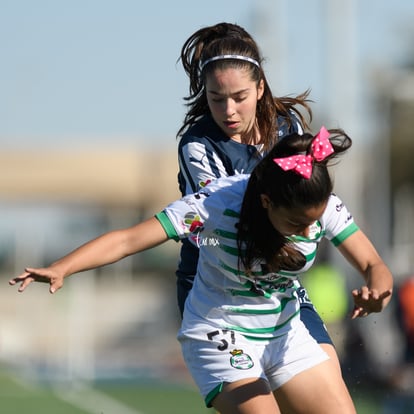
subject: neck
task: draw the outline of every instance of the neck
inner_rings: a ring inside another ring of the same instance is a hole
[[[243,144],[250,145],[257,145],[261,143],[261,138],[259,130],[257,126],[257,124],[255,124],[250,130],[247,134],[240,135],[239,139],[235,139],[239,142]]]

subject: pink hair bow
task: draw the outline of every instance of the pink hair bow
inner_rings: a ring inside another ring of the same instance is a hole
[[[274,158],[273,161],[281,167],[285,171],[292,170],[306,179],[310,179],[312,172],[312,160],[322,161],[334,152],[332,145],[329,139],[330,134],[325,127],[322,127],[312,142],[311,147],[312,151],[312,155],[296,155],[280,158]]]

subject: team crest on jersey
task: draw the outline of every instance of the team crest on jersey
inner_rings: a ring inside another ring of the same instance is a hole
[[[309,233],[308,238],[312,240],[315,239],[320,236],[321,232],[321,226],[319,222],[320,221],[315,221],[314,223],[309,226]]]
[[[199,183],[199,187],[202,188],[206,187],[212,180],[210,179],[205,180],[207,181],[200,181]]]
[[[184,218],[183,223],[188,232],[193,234],[195,233],[199,233],[203,228],[203,222],[202,222],[200,217],[197,213],[193,212],[190,212],[186,214]]]
[[[293,242],[309,241],[313,241],[316,240],[321,237],[322,232],[322,228],[321,224],[318,220],[308,226],[308,234],[305,238],[305,236],[295,235],[289,236],[288,239]]]
[[[231,366],[237,369],[244,370],[246,370],[252,368],[254,364],[250,356],[249,355],[244,353],[243,350],[239,349],[235,349],[231,351],[230,350],[231,355],[230,362]]]

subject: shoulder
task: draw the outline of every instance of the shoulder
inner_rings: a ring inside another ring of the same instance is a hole
[[[326,209],[324,214],[330,214],[333,212],[339,212],[343,209],[347,209],[346,208],[343,202],[339,196],[334,193],[332,193],[329,198],[328,201]]]
[[[182,136],[179,142],[179,146],[184,146],[189,143],[196,142],[205,143],[228,139],[225,135],[216,124],[213,119],[210,115],[206,115],[199,120],[186,131]]]
[[[246,174],[239,174],[231,176],[223,177],[214,180],[209,183],[202,191],[209,195],[220,193],[220,196],[224,198],[233,197],[237,195],[244,194],[245,189],[247,185],[250,175]]]
[[[338,244],[351,234],[358,230],[358,227],[354,221],[353,216],[340,198],[336,194],[331,194],[327,206],[323,215],[321,221],[326,233],[326,237],[334,242],[334,244]]]
[[[293,133],[303,134],[303,129],[301,124],[297,116],[294,112],[290,111],[289,117],[279,115],[277,118],[278,128],[278,134],[279,138],[282,138]]]
[[[216,225],[225,215],[225,211],[230,209],[238,212],[240,208],[245,187],[247,185],[248,175],[236,175],[238,176],[225,177],[214,180],[205,187],[196,193],[187,195],[180,199],[168,205],[163,212],[175,229],[179,237],[187,237],[189,233],[197,232],[201,229],[209,230],[214,229]]]
[[[332,217],[337,216],[344,210],[346,210],[346,208],[343,203],[342,201],[336,194],[332,193],[329,198],[324,212],[322,216],[322,218],[327,224],[331,219],[332,221]]]
[[[243,198],[248,181],[249,176],[245,174],[239,174],[232,176],[219,178],[211,182],[200,191],[200,198],[207,216],[209,217],[209,227],[215,227],[222,219],[226,220],[229,211],[233,212],[237,215],[240,211]]]
[[[204,203],[206,208],[209,210],[215,211],[216,213],[220,210],[232,209],[238,211],[240,208],[250,175],[245,174],[238,174],[231,176],[223,177],[213,180],[199,192],[200,196],[205,199]]]

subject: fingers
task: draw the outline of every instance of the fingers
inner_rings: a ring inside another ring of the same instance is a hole
[[[377,290],[375,289],[370,290],[367,286],[364,286],[359,289],[352,290],[352,294],[355,305],[351,315],[351,319],[354,319],[358,317],[363,317],[367,316],[371,313],[375,312],[379,312],[387,305],[383,302],[392,294],[392,290],[389,289],[379,294]]]
[[[33,278],[28,276],[27,278],[21,279],[19,277],[11,280],[9,282],[10,285],[14,285],[19,283],[20,282],[21,282],[19,287],[18,288],[18,292],[23,292],[29,284],[33,282],[34,280]]]
[[[63,286],[63,282],[59,279],[55,279],[51,281],[50,284],[49,292],[52,294],[56,292],[58,290]]]
[[[50,293],[54,293],[63,286],[63,278],[60,278],[53,274],[48,268],[44,269],[42,268],[38,269],[34,268],[26,268],[24,273],[10,280],[9,281],[9,285],[13,286],[20,283],[20,285],[18,288],[18,292],[22,292],[33,282],[38,282],[51,284],[49,289]]]
[[[17,285],[15,284],[21,283],[18,289],[19,293],[20,292],[24,291],[27,286],[32,282],[34,281],[29,272],[25,271],[25,272],[18,276],[8,281],[11,286]]]
[[[368,316],[369,312],[364,309],[363,307],[359,307],[355,306],[353,310],[351,315],[351,319],[355,319],[359,317],[364,317]]]
[[[378,293],[374,290],[371,291],[367,286],[362,286],[359,291],[356,291],[358,297],[363,300],[370,300],[368,299],[372,296],[374,298],[376,297],[374,296],[378,296]]]
[[[380,295],[379,294],[379,299],[383,300],[384,299],[390,296],[391,296],[392,292],[392,290],[390,289],[384,292]]]

